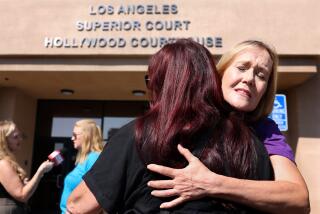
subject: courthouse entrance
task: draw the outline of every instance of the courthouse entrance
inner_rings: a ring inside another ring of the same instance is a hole
[[[39,166],[47,157],[52,151],[58,149],[63,150],[65,160],[62,165],[53,168],[53,170],[44,176],[30,202],[32,213],[60,213],[59,203],[63,187],[64,176],[74,168],[74,164],[77,151],[73,148],[73,144],[71,140],[72,131],[74,124],[77,120],[87,118],[94,119],[101,128],[103,132],[103,137],[106,144],[112,134],[120,127],[143,113],[148,107],[148,103],[144,101],[67,101],[45,100],[39,100],[37,108],[36,129],[35,134],[32,167],[32,173],[33,175]]]

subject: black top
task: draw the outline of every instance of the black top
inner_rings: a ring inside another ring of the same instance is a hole
[[[24,203],[20,202],[15,199],[9,194],[1,183],[0,184],[0,198],[5,198],[9,200],[10,200],[10,202],[14,203],[18,206],[20,207],[24,207],[25,206]]]
[[[0,198],[5,198],[14,199],[12,197],[6,190],[0,182]]]
[[[182,205],[169,210],[160,210],[159,207],[162,202],[172,200],[167,198],[163,199],[154,197],[151,194],[152,189],[147,186],[147,181],[158,179],[163,179],[163,177],[150,172],[142,162],[139,157],[135,144],[134,133],[134,126],[135,120],[120,129],[110,140],[110,141],[105,147],[98,159],[89,172],[83,178],[87,186],[95,196],[102,208],[109,213],[199,213],[240,213],[256,213],[258,212],[242,206],[241,210],[233,211],[227,211],[222,200],[216,200],[212,198],[203,198],[199,200],[187,202]],[[268,180],[272,178],[270,163],[268,155],[261,143],[256,150],[259,155],[258,162],[259,173],[258,180]]]

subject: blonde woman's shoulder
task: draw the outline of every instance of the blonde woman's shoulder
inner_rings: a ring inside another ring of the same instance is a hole
[[[0,175],[0,180],[3,180],[1,179],[9,177],[13,174],[17,174],[16,173],[13,168],[8,159],[5,158],[0,160],[0,169],[1,167]]]
[[[9,160],[7,159],[1,159],[0,162],[0,169],[1,169],[0,173],[0,177],[9,177],[13,175],[14,173],[14,175],[18,174],[16,172],[13,168]]]
[[[13,167],[8,159],[4,159],[0,160],[0,182],[10,194],[11,196],[16,195],[17,189],[18,189],[22,186],[23,186],[22,182],[19,177],[18,173],[16,171]]]
[[[2,170],[2,167],[11,166],[10,163],[10,162],[8,158],[2,158],[4,159],[0,159],[0,166]]]

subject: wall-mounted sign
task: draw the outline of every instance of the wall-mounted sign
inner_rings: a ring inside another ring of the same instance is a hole
[[[288,129],[288,120],[287,111],[286,96],[283,94],[277,94],[274,101],[274,104],[272,112],[269,116],[269,118],[273,119],[276,123],[281,131],[287,131]]]
[[[66,37],[62,35],[56,36],[48,36],[44,38],[44,48],[86,48],[90,49],[99,48],[123,48],[127,47],[134,48],[160,48],[166,44],[174,41],[179,38],[184,37],[191,38],[201,44],[209,48],[223,48],[222,37],[209,35],[192,35],[189,31],[192,26],[197,24],[191,22],[188,18],[179,16],[180,8],[177,4],[132,4],[124,5],[101,4],[97,5],[89,5],[86,15],[87,19],[80,19],[75,22],[69,24],[75,29],[74,37]],[[175,32],[180,32],[180,36],[174,36]],[[185,32],[185,36],[181,36],[181,32]],[[122,31],[124,35],[119,35]]]

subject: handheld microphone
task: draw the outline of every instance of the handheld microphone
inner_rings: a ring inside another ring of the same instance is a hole
[[[56,150],[52,152],[48,157],[49,160],[54,163],[55,167],[56,166],[60,164],[64,161],[64,159],[62,155],[60,150]]]

